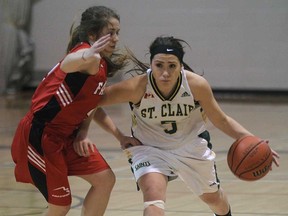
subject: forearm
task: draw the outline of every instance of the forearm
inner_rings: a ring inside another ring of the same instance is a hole
[[[79,128],[78,132],[78,136],[85,137],[87,136],[90,124],[93,118],[95,111],[94,109],[82,123],[80,127]]]
[[[98,125],[107,132],[111,134],[120,142],[121,140],[124,136],[122,132],[118,129],[112,120],[105,112],[102,108],[98,108],[93,116],[94,121],[97,122]]]
[[[226,116],[225,120],[224,118],[221,124],[215,125],[216,127],[226,134],[232,138],[236,139],[240,139],[241,137],[249,135],[254,135],[250,132],[235,120],[232,118],[228,116]]]
[[[96,54],[92,56],[87,57],[88,49],[83,49],[73,53],[71,53],[66,56],[61,63],[61,70],[62,70],[67,73],[71,72],[80,71],[85,71],[89,72],[89,68],[91,68],[92,63],[93,65],[97,70],[98,72],[98,69],[97,64],[98,66],[101,58],[99,54],[97,56]]]
[[[61,63],[60,67],[61,69],[62,70],[67,73],[70,72],[79,71],[79,70],[84,63],[85,65],[85,58],[84,60],[83,55],[86,49],[82,49],[84,50],[80,50],[77,52],[71,53],[66,56]]]

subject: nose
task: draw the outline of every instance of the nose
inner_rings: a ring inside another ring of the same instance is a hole
[[[118,42],[119,41],[119,37],[118,34],[113,34],[111,38],[113,40],[111,41]]]
[[[163,77],[165,78],[169,77],[169,72],[165,69],[162,74]]]

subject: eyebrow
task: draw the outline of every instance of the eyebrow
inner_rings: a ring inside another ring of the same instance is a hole
[[[154,61],[156,62],[163,63],[164,61],[156,59]],[[176,59],[175,61],[168,61],[168,63],[173,63],[173,64],[177,63]],[[165,60],[165,62],[166,62],[166,61]]]
[[[120,27],[119,29],[113,28],[109,28],[108,26],[108,30],[112,31],[110,30],[115,31],[120,31]]]

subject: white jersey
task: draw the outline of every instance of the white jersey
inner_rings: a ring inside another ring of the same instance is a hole
[[[152,75],[151,69],[147,70],[148,81],[145,93],[140,102],[132,105],[132,130],[133,136],[140,140],[145,145],[165,150],[174,149],[181,147],[195,139],[200,134],[206,130],[204,114],[202,109],[197,101],[195,101],[187,81],[186,75],[183,69],[177,81],[178,82],[174,91],[167,99],[163,96],[157,87]]]

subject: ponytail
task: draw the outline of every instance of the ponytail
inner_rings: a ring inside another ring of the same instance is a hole
[[[73,23],[70,29],[70,40],[67,47],[66,52],[67,53],[69,53],[71,49],[75,46],[80,42],[79,33],[79,26],[78,26],[74,29],[73,30],[74,26],[75,23]]]

